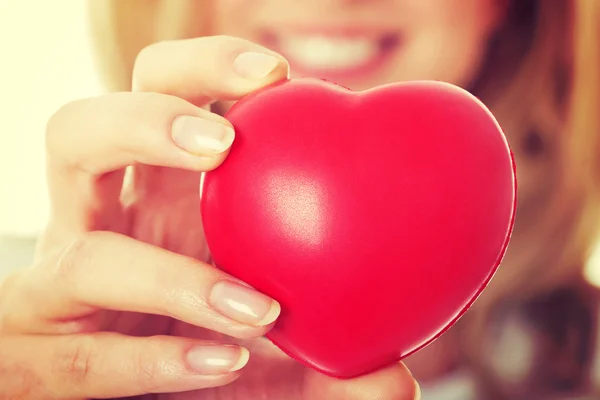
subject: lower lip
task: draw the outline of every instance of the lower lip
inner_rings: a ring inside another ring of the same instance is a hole
[[[376,75],[384,69],[391,60],[395,52],[399,49],[400,45],[398,38],[394,38],[388,43],[381,45],[377,54],[367,60],[363,63],[347,67],[333,68],[315,68],[304,66],[301,62],[286,54],[285,50],[281,49],[276,38],[271,37],[267,40],[268,46],[279,53],[287,59],[291,66],[292,75],[298,77],[309,77],[320,78],[339,83],[350,82],[354,82],[366,80]]]

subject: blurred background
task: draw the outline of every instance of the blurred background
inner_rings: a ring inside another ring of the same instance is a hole
[[[85,1],[75,0],[40,1],[36,0],[0,0],[0,47],[2,51],[0,66],[0,178],[0,273],[27,263],[30,257],[33,239],[43,227],[48,215],[48,204],[44,179],[44,135],[46,120],[63,104],[74,99],[96,95],[102,90],[98,82],[90,50]]]

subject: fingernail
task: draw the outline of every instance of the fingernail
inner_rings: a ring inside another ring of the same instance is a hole
[[[421,400],[421,392],[420,385],[415,380],[415,395],[414,399],[417,400]]]
[[[222,153],[230,147],[233,141],[235,134],[232,128],[224,124],[206,119],[190,116],[179,116],[174,121],[172,125],[172,137],[177,146],[188,152],[198,155],[209,155]]]
[[[235,59],[233,65],[234,71],[241,76],[248,79],[259,80],[264,78],[270,74],[277,66],[281,61],[277,58],[268,54],[253,52],[246,52],[238,55]]]
[[[188,364],[192,369],[201,374],[213,375],[217,375],[237,371],[244,367],[247,363],[249,359],[249,353],[247,349],[238,346],[218,345],[193,346],[187,353],[187,360]]]
[[[242,323],[258,326],[264,326],[270,324],[276,320],[280,313],[280,307],[279,303],[251,288],[232,281],[219,281],[213,286],[210,296],[211,305],[219,312],[228,317]]]

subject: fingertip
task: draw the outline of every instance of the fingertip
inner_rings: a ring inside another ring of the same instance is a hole
[[[255,83],[267,84],[290,77],[290,66],[287,60],[281,55],[267,48],[248,42],[243,42],[248,46],[245,48],[238,48],[234,55],[232,66],[234,72],[239,76]]]
[[[377,398],[395,400],[411,400],[420,398],[420,390],[417,384],[407,367],[402,363],[398,363],[368,374],[351,379],[333,379],[313,371],[309,371],[309,375],[305,381],[306,385],[304,389],[307,395],[311,396],[318,394],[326,394],[325,398],[338,400],[359,400]]]
[[[210,172],[221,166],[226,159],[230,152],[231,148],[227,148],[224,152],[209,156],[198,156],[190,153],[184,152],[181,160],[182,168],[192,171],[201,172]]]
[[[401,375],[401,379],[403,379],[405,383],[412,382],[413,387],[412,396],[401,397],[411,400],[421,400],[422,395],[421,394],[421,389],[419,384],[413,376],[411,372],[408,368],[404,363],[401,362],[396,365],[391,367],[393,368],[396,367]]]
[[[235,137],[235,131],[231,125],[222,122],[194,116],[186,115],[175,117],[171,127],[171,133],[174,143],[183,150],[193,155],[202,156],[210,156],[223,153],[231,147]]]
[[[233,64],[233,68],[236,73],[243,78],[251,80],[261,80],[269,76],[277,67],[281,63],[280,59],[270,54],[259,52],[242,52],[235,57]]]
[[[277,319],[279,316],[281,312],[281,308],[280,304],[276,301],[272,299],[270,307],[268,311],[265,315],[257,324],[259,326],[269,326],[273,324]]]
[[[422,397],[421,392],[420,386],[416,380],[415,381],[415,394],[414,399],[417,400],[421,400]]]
[[[228,345],[200,344],[192,347],[186,352],[186,363],[189,368],[196,373],[203,375],[221,375],[239,371],[249,362],[249,351],[245,348],[238,346]]]
[[[223,92],[219,98],[226,100],[237,100],[255,91],[273,84],[290,78],[290,66],[287,60],[281,55],[267,48],[245,41],[234,41],[232,45],[230,56],[231,70],[233,73],[232,79],[227,79],[223,86]]]
[[[250,355],[249,351],[245,348],[244,347],[240,347],[240,355],[238,360],[236,364],[231,368],[231,372],[236,372],[240,370],[246,366],[249,361]]]

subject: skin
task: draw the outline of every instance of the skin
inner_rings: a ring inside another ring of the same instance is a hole
[[[318,32],[321,28],[354,26],[377,32],[392,32],[400,37],[401,43],[382,68],[353,78],[336,78],[338,83],[356,90],[360,90],[391,82],[426,79],[441,80],[466,87],[476,77],[486,49],[488,38],[502,20],[504,0],[449,0],[442,3],[436,0],[330,0],[326,1],[312,0],[302,1],[256,0],[227,0],[214,2],[214,19],[211,25],[216,33],[241,37],[258,43],[269,44],[264,37],[265,30],[278,36],[293,33],[305,28]],[[292,61],[292,75],[296,67]]]
[[[145,396],[153,398],[217,400],[275,399],[306,400],[317,398],[405,400],[418,397],[418,385],[402,363],[356,379],[343,381],[324,377],[290,360],[261,337],[271,328],[279,310],[276,302],[266,299],[271,306],[267,319],[226,312],[214,297],[218,283],[236,281],[207,263],[208,256],[198,211],[198,174],[218,167],[224,161],[235,135],[223,134],[217,142],[182,140],[179,116],[189,116],[231,127],[227,120],[206,110],[214,100],[232,101],[291,74],[286,58],[260,45],[264,28],[282,32],[291,20],[306,21],[323,18],[320,24],[379,25],[402,33],[403,44],[382,68],[339,83],[357,89],[407,79],[439,79],[466,86],[473,78],[481,62],[487,37],[498,21],[498,2],[490,0],[426,0],[332,1],[231,0],[214,2],[212,12],[214,36],[155,44],[143,50],[135,61],[133,91],[76,101],[61,108],[50,120],[47,127],[48,181],[52,203],[52,216],[38,246],[35,264],[10,276],[0,287],[0,399],[65,399]],[[205,353],[217,347],[234,355],[228,365],[194,368],[188,356],[192,348]],[[236,57],[248,52],[271,56],[269,63],[265,57]],[[124,167],[133,166],[133,179],[124,179]],[[256,73],[267,65],[271,70],[257,78]],[[254,292],[253,296],[265,303],[265,296]],[[245,350],[251,354],[246,365]]]
[[[283,355],[261,337],[271,328],[276,312],[267,321],[251,321],[234,314],[224,315],[216,306],[213,297],[216,283],[235,280],[203,261],[207,255],[198,211],[198,173],[216,168],[225,158],[233,138],[222,136],[221,148],[195,146],[192,153],[176,145],[176,119],[184,114],[230,126],[227,120],[201,107],[217,99],[232,100],[288,76],[289,67],[283,58],[253,43],[221,36],[157,44],[142,51],[135,66],[135,91],[73,102],[60,109],[48,123],[48,174],[54,214],[41,241],[34,265],[9,277],[0,289],[0,398],[23,399],[60,399],[121,397],[154,394],[152,398],[187,399],[312,399],[325,393],[329,399],[414,399],[417,385],[402,363],[354,380],[342,381],[324,377],[303,367]],[[202,352],[225,343],[238,355],[229,366],[197,370],[187,356],[193,347]],[[230,62],[239,54],[249,51],[273,56],[272,71],[260,80],[243,77],[257,69],[251,65]],[[135,164],[135,181],[127,186],[121,203],[119,199],[124,167]],[[252,362],[240,372],[239,358],[244,348],[250,350]],[[203,93],[202,97],[194,96],[194,105],[184,99],[191,93]],[[203,64],[201,59],[208,55],[215,63]]]

